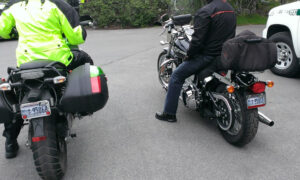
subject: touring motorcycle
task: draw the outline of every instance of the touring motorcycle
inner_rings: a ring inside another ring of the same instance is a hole
[[[266,87],[272,88],[274,84],[272,80],[265,82],[261,81],[251,73],[246,71],[218,71],[216,68],[216,63],[213,63],[199,74],[196,74],[188,78],[183,86],[180,98],[186,107],[195,110],[200,111],[202,116],[208,118],[216,120],[218,127],[226,141],[237,146],[243,146],[249,143],[255,136],[257,132],[259,122],[263,123],[269,126],[273,126],[275,122],[262,113],[258,111],[258,107],[262,107],[266,105]],[[193,33],[193,26],[189,24],[192,19],[191,14],[174,16],[163,23],[164,27],[164,32],[167,31],[167,41],[160,41],[161,45],[169,45],[160,53],[157,64],[158,79],[164,89],[167,90],[169,81],[173,71],[181,64],[186,56]],[[217,62],[218,56],[214,62]]]
[[[75,119],[81,119],[83,116],[90,115],[104,107],[108,99],[108,90],[106,77],[101,68],[87,64],[81,66],[71,71],[63,64],[57,61],[45,60],[36,60],[31,62],[23,64],[19,68],[11,67],[8,68],[8,79],[2,78],[0,84],[0,114],[1,116],[0,123],[16,123],[20,121],[29,126],[28,131],[28,138],[26,146],[32,150],[34,162],[37,171],[40,177],[45,180],[62,179],[67,169],[67,141],[71,138],[76,137],[76,133],[73,132],[72,125]],[[82,26],[93,25],[93,20],[88,16],[80,18],[85,20],[80,23]],[[72,46],[72,49],[78,49],[78,46]]]

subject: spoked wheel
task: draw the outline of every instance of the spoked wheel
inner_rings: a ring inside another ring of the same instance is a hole
[[[223,92],[218,99],[217,103],[219,107],[219,116],[216,120],[222,135],[226,141],[234,145],[239,146],[243,146],[251,142],[255,136],[257,132],[258,128],[258,109],[247,109],[246,104],[245,105],[246,100],[241,96],[237,93],[235,93],[230,95]],[[228,97],[231,96],[231,98]]]
[[[158,73],[159,79],[159,81],[165,90],[169,89],[168,88],[168,85],[172,74],[176,67],[176,64],[172,61],[168,63],[165,62],[169,60],[167,57],[167,52],[163,51],[159,56],[157,66]]]
[[[38,173],[41,178],[45,180],[58,180],[62,179],[66,171],[67,167],[67,146],[64,138],[57,136],[55,125],[55,120],[50,117],[43,118],[44,129],[44,133],[47,139],[37,142],[32,142],[32,147],[34,162]]]

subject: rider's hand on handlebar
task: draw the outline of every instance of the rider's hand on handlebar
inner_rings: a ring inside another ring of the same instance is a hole
[[[188,56],[185,56],[183,59],[183,61],[189,61],[190,60]]]

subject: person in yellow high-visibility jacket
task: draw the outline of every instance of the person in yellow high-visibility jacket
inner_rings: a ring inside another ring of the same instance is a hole
[[[63,0],[11,0],[4,9],[0,17],[0,37],[7,39],[11,38],[12,29],[16,26],[19,36],[19,42],[16,52],[17,62],[17,66],[36,60],[47,60],[58,61],[66,65],[68,69],[73,69],[78,66],[87,63],[93,64],[92,60],[84,51],[74,51],[73,53],[68,45],[78,45],[84,43],[86,38],[86,32],[82,26],[80,26],[79,16],[75,9]],[[16,123],[5,124],[5,129],[3,134],[6,138],[6,158],[13,158],[17,155],[18,149],[17,137],[23,123],[21,120]]]
[[[69,47],[64,37],[65,36],[71,45],[78,45],[85,42],[86,32],[83,27],[79,23],[79,15],[69,4],[62,0],[11,0],[6,7],[0,17],[0,35],[2,38],[9,39],[13,27],[16,26],[19,36],[19,43],[16,51],[17,61],[17,65],[19,66],[24,63],[39,59],[47,59],[61,62],[67,66],[71,64],[74,56]]]

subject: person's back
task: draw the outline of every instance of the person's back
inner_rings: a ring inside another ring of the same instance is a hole
[[[0,37],[9,38],[9,33],[15,24],[19,34],[19,42],[16,54],[17,54],[17,62],[18,66],[24,63],[39,59],[47,59],[61,62],[67,66],[72,62],[73,55],[64,38],[63,35],[65,35],[69,43],[73,45],[83,44],[86,36],[85,30],[79,25],[79,16],[75,10],[68,4],[62,0],[11,0],[6,8],[0,17]]]
[[[235,36],[236,26],[236,18],[234,10],[230,4],[225,0],[209,0],[210,3],[198,10],[195,16],[195,32],[191,43],[191,47],[188,52],[188,56],[193,56],[198,54],[202,54],[212,56],[219,56],[221,52],[223,43],[227,40],[232,38]]]

